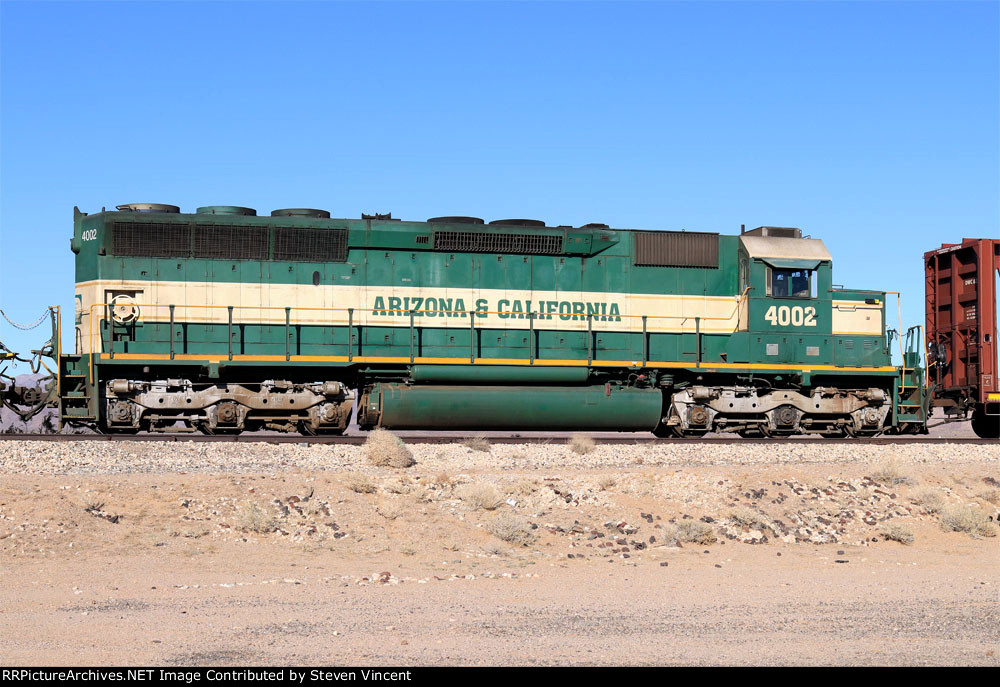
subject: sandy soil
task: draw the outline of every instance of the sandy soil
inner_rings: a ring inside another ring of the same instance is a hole
[[[431,664],[994,665],[1000,664],[1000,537],[995,536],[1000,497],[1000,450],[882,449],[891,460],[823,461],[807,455],[772,465],[737,448],[709,463],[684,458],[650,460],[643,447],[600,448],[569,467],[531,466],[534,452],[565,448],[493,446],[488,452],[457,446],[425,448],[408,470],[369,466],[363,448],[312,448],[331,452],[330,469],[304,469],[268,452],[254,471],[164,472],[73,469],[67,474],[30,474],[3,455],[0,483],[0,664],[342,664],[421,665]],[[941,514],[969,506],[989,519],[978,537],[942,529]],[[885,539],[889,526],[914,537],[911,545]],[[63,450],[80,452],[73,465],[87,462],[88,444],[67,444]]]

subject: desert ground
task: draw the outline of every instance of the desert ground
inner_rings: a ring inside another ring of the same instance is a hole
[[[255,664],[434,665],[994,665],[1000,664],[1000,536],[1000,446],[942,442],[881,446],[819,441],[773,445],[710,445],[681,441],[638,446],[557,439],[549,444],[501,444],[478,438],[450,444],[400,444],[386,436],[372,446],[0,441],[0,663],[7,665]]]

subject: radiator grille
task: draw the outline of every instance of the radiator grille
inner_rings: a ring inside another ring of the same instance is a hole
[[[280,228],[276,228],[275,237],[274,260],[318,262],[346,262],[348,250],[347,229],[339,229]]]
[[[113,251],[115,255],[143,257],[187,257],[190,253],[190,229],[187,225],[167,223],[133,222],[115,222],[113,226]]]
[[[563,250],[563,237],[559,235],[541,235],[475,232],[454,232],[442,231],[434,233],[434,249],[442,251],[488,253],[507,253],[548,255],[561,254]]]
[[[718,254],[719,235],[714,233],[674,232],[634,232],[634,264],[641,266],[659,266],[719,268]]]
[[[195,225],[195,257],[234,260],[266,260],[268,253],[268,227],[255,227],[224,225]]]

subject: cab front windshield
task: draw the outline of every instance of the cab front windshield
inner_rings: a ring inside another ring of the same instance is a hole
[[[771,269],[770,296],[777,297],[809,298],[811,294],[811,283],[812,270],[796,269]]]

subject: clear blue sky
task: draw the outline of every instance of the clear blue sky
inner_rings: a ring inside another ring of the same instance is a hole
[[[91,212],[126,202],[166,202],[190,211],[203,204],[244,204],[264,213],[279,207],[315,206],[349,218],[380,210],[409,220],[447,214],[539,218],[558,225],[603,221],[614,226],[738,233],[740,224],[797,226],[826,242],[835,259],[835,282],[853,287],[904,291],[903,325],[922,323],[922,253],[945,242],[1000,235],[998,3],[514,3],[69,3],[2,2],[0,86],[0,306],[18,320],[32,319],[51,303],[72,312],[73,262],[69,246],[72,206]],[[0,323],[0,340],[21,351],[42,342]]]

